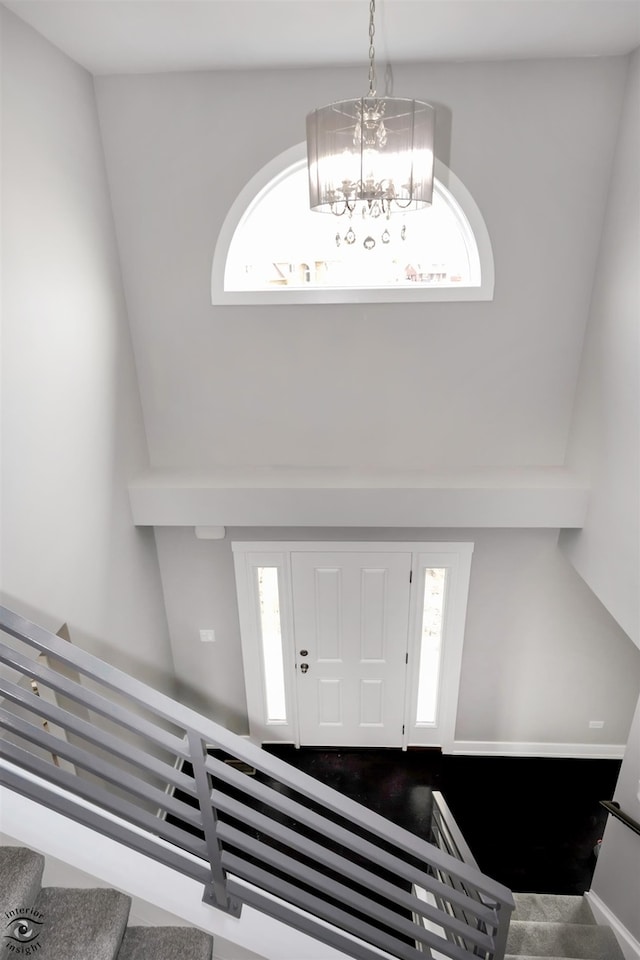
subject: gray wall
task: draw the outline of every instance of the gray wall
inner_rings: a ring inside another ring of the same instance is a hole
[[[268,161],[304,139],[304,117],[312,107],[362,89],[361,69],[220,72],[97,78],[96,86],[152,466],[192,472],[249,465],[439,471],[470,467],[563,466],[627,65],[622,57],[570,61],[404,65],[394,70],[394,95],[431,98],[438,107],[437,152],[471,192],[487,223],[496,265],[495,299],[489,303],[380,304],[211,307],[210,274],[215,244],[227,211],[244,186]]]
[[[456,740],[468,741],[585,744],[596,752],[600,744],[625,744],[640,685],[640,653],[558,550],[556,530],[405,530],[230,528],[224,541],[198,540],[192,528],[159,528],[157,540],[177,675],[184,700],[240,733],[248,732],[231,544],[231,540],[461,540],[474,542]],[[200,643],[199,628],[215,628],[215,644]],[[606,726],[598,731],[587,728],[589,719],[603,720]]]
[[[440,105],[438,152],[470,189],[483,212],[494,244],[498,279],[494,304],[407,308],[399,329],[395,312],[381,306],[282,311],[212,310],[208,296],[210,263],[217,233],[232,199],[261,165],[302,138],[305,111],[361,86],[361,73],[347,70],[100,79],[98,94],[152,465],[189,467],[267,463],[415,468],[563,464],[593,274],[596,284],[570,446],[570,461],[593,478],[594,495],[586,531],[563,544],[574,565],[628,633],[637,640],[637,568],[637,455],[637,234],[630,216],[638,171],[636,55],[623,119],[604,242],[598,250],[626,67],[624,60],[404,67],[396,71],[395,95],[426,92]],[[153,535],[132,528],[125,484],[148,460],[91,77],[3,9],[3,363],[2,584],[4,601],[54,629],[67,620],[75,641],[164,688],[171,687],[172,662]],[[559,552],[553,531],[455,531],[475,543],[457,737],[468,741],[625,742],[640,680],[637,650]],[[192,530],[158,530],[158,545],[178,677],[186,699],[243,733],[246,720],[229,538],[319,537],[320,531],[231,531],[227,542],[196,541]],[[622,836],[609,829],[595,881],[599,893],[638,937],[634,867]],[[621,777],[619,798],[633,809],[638,779],[638,717]],[[453,537],[445,531],[358,531],[364,539]],[[219,643],[202,648],[196,630],[214,626]],[[606,720],[603,732],[586,730],[591,718]],[[355,538],[352,531],[323,531],[322,536]]]
[[[4,100],[5,150],[5,356],[12,358],[4,373],[3,586],[7,601],[55,627],[67,619],[77,640],[108,657],[112,648],[138,674],[166,684],[171,662],[152,536],[132,529],[124,489],[128,477],[146,464],[146,452],[90,76],[10,15],[6,14]],[[250,308],[213,313],[208,301],[208,277],[217,228],[236,192],[261,164],[302,136],[297,121],[310,103],[335,96],[352,71],[257,74],[205,75],[100,79],[99,100],[154,463],[184,464],[253,460],[263,432],[288,461],[309,456],[295,444],[315,401],[295,402],[314,363],[335,383],[334,340],[344,311],[318,309],[290,319],[262,310],[257,325]],[[494,412],[501,410],[491,462],[562,461],[563,414],[526,431],[527,451],[517,439],[524,424],[509,418],[516,378],[506,368],[542,342],[534,323],[552,286],[557,316],[586,312],[588,290],[563,301],[562,284],[539,284],[540,269],[556,272],[556,253],[541,245],[542,227],[552,212],[553,170],[587,232],[598,236],[626,62],[622,60],[572,63],[406,67],[398,71],[396,92],[417,83],[451,106],[440,111],[440,154],[460,174],[485,212],[502,276],[494,305],[472,305],[476,334],[456,365],[461,378],[503,374]],[[476,542],[457,734],[462,740],[624,743],[638,686],[637,656],[619,630],[558,555],[553,531],[455,531]],[[197,542],[190,530],[159,530],[158,537],[177,675],[187,697],[242,732],[247,727],[229,543]],[[385,310],[352,309],[347,356],[364,340],[380,356],[434,353],[407,349],[428,317],[412,306],[404,331],[386,329]],[[549,119],[560,162],[544,160],[548,148],[524,135],[531,123],[516,115],[518,132],[504,122],[521,97]],[[561,354],[564,380],[545,384],[568,414],[577,365],[580,323],[567,323]],[[181,365],[184,350],[225,374],[202,379],[214,404],[203,404],[198,424],[185,422],[197,385]],[[469,304],[438,315],[450,326],[437,340],[445,353],[474,333],[467,320]],[[563,260],[562,270],[569,287],[598,259],[595,239]],[[609,131],[597,153],[576,164],[595,110]],[[521,177],[526,154],[535,149],[549,195],[538,196]],[[363,445],[354,456],[395,453],[376,433],[345,432]],[[472,353],[502,332],[503,352],[490,374]],[[441,461],[455,462],[463,445],[477,441],[468,425],[438,450]],[[327,430],[321,435],[311,428],[318,463],[340,455]],[[291,434],[274,428],[283,398],[299,420]],[[505,197],[519,201],[518,222],[528,225],[514,245]],[[297,370],[294,392],[273,402],[274,382]],[[227,122],[253,149],[240,152],[219,137]],[[412,450],[424,450],[414,425],[401,443],[404,469]],[[214,626],[222,641],[207,649],[195,640],[200,626]],[[385,531],[385,535],[437,540],[445,531]],[[280,98],[289,105],[261,121],[259,105]],[[398,420],[395,396],[385,391],[391,433]],[[588,215],[577,202],[587,183],[595,185]],[[350,405],[351,414],[381,424],[365,405]],[[468,389],[456,409],[462,421],[475,392]],[[492,127],[478,156],[480,116]],[[586,731],[591,718],[606,720],[603,732]],[[251,103],[254,127],[237,122]],[[548,243],[563,243],[562,223]]]
[[[570,463],[591,475],[592,492],[585,530],[563,536],[563,548],[583,577],[636,643],[640,644],[639,558],[640,472],[640,324],[640,282],[638,274],[640,254],[640,50],[631,59],[613,174],[583,361],[570,452]],[[640,938],[640,839],[611,819],[606,830],[592,888],[638,941]],[[640,822],[640,704],[639,700],[615,796],[624,810]]]
[[[591,888],[636,939],[640,941],[640,872],[638,868],[640,837],[631,833],[628,827],[609,816]],[[633,721],[626,752],[615,792],[615,800],[620,803],[621,809],[640,823],[640,701]]]
[[[640,50],[630,60],[626,95],[620,124],[605,225],[599,255],[567,459],[569,465],[589,478],[592,492],[584,530],[563,535],[563,547],[578,570],[636,644],[640,645],[640,604],[637,591],[640,580],[640,360],[640,282],[638,274],[640,256]]]
[[[3,602],[55,631],[66,620],[74,642],[169,690],[172,684],[172,665],[153,532],[132,527],[127,491],[129,477],[147,463],[146,445],[91,76],[2,7],[2,86],[3,304],[1,554]]]
[[[338,98],[361,83],[360,72],[348,69],[202,73],[98,78],[97,93],[152,466],[196,473],[221,467],[284,466],[441,471],[478,467],[563,466],[625,84],[627,59],[599,58],[570,61],[408,65],[394,69],[394,95],[424,95],[438,105],[437,153],[464,182],[483,212],[492,241],[497,275],[494,302],[462,304],[216,307],[210,305],[209,283],[213,249],[226,213],[245,183],[274,156],[304,139],[304,116],[311,107]],[[637,652],[557,551],[557,532],[455,531],[476,544],[457,736],[463,740],[625,743],[639,684]],[[157,536],[176,669],[185,697],[241,732],[247,728],[229,543],[197,542],[191,530],[161,529]],[[220,638],[212,648],[198,644],[198,629],[212,626]],[[588,719],[605,719],[603,731],[588,731]],[[427,540],[447,535],[441,530],[427,532]]]

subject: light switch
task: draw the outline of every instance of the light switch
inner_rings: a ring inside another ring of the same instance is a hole
[[[206,643],[213,643],[216,639],[215,634],[215,630],[211,629],[200,629],[200,638],[201,642]]]

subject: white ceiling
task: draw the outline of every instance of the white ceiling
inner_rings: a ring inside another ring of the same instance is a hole
[[[239,68],[290,67],[366,62],[368,51],[368,0],[9,0],[4,4],[85,68],[97,75]],[[625,54],[640,45],[640,0],[378,0],[376,18],[376,51],[378,60],[392,63],[431,60],[484,60]]]

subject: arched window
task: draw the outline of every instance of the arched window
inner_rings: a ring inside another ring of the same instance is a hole
[[[314,303],[473,300],[487,300],[493,297],[494,272],[490,239],[480,211],[464,185],[445,165],[436,160],[433,205],[427,210],[387,217],[336,216],[311,212],[308,205],[305,145],[301,143],[268,163],[245,187],[232,206],[224,222],[214,254],[212,277],[212,303],[222,304]]]

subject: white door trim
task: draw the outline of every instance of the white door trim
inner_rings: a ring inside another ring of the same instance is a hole
[[[258,744],[273,742],[288,742],[300,746],[299,738],[295,688],[295,672],[290,550],[283,549],[284,544],[274,543],[232,543],[235,571],[250,738]],[[286,721],[269,720],[267,709],[265,678],[260,656],[261,644],[261,632],[255,586],[255,571],[257,566],[276,566],[278,570],[285,693],[287,708]]]
[[[376,551],[393,552],[411,552],[414,573],[410,598],[410,636],[409,665],[419,663],[421,597],[418,588],[421,578],[417,573],[426,566],[446,566],[448,578],[443,657],[440,676],[438,730],[435,744],[433,725],[414,723],[417,694],[418,671],[414,668],[410,670],[411,680],[406,698],[405,731],[401,746],[438,745],[446,752],[451,752],[454,742],[467,602],[473,542],[301,541],[235,541],[231,544],[234,557],[250,735],[256,743],[287,742],[300,746],[295,685],[295,647],[291,568],[291,553],[331,551],[350,552]],[[271,720],[267,717],[264,674],[260,654],[260,628],[255,588],[255,571],[257,566],[278,566],[284,679],[287,708],[286,720]]]

